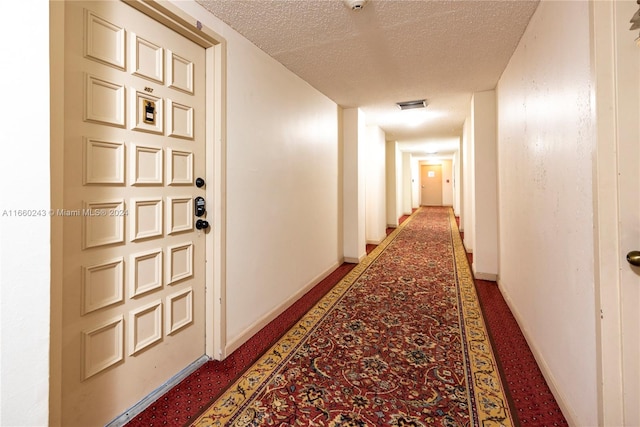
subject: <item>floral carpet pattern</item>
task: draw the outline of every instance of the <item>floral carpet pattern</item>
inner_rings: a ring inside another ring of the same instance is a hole
[[[453,214],[450,208],[421,208],[359,264],[302,318],[295,326],[194,422],[193,426],[433,426],[510,426],[514,424],[480,309],[472,277]]]

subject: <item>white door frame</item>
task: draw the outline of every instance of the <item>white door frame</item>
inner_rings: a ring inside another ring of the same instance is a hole
[[[126,3],[206,49],[206,177],[206,196],[209,201],[211,217],[211,238],[206,242],[205,293],[205,356],[219,360],[225,358],[226,336],[225,288],[226,284],[226,199],[225,195],[226,181],[226,40],[171,3],[152,0],[121,0]],[[51,87],[51,206],[62,206],[64,184],[63,180],[64,118],[64,2],[50,2],[50,44],[51,58],[50,63]],[[61,415],[62,325],[62,258],[63,238],[61,218],[53,216],[51,220],[51,293],[49,425],[60,425]]]
[[[616,2],[590,1],[592,69],[594,85],[593,89],[595,102],[593,109],[596,125],[595,202],[594,211],[596,228],[595,233],[595,294],[599,313],[594,313],[597,319],[598,377],[598,419],[599,425],[624,425],[622,362],[622,340],[620,300],[620,270],[623,257],[619,245],[619,224],[618,169],[617,164],[618,138],[617,117],[618,113],[616,67],[616,25],[615,16]],[[629,37],[634,38],[633,33],[629,31]]]

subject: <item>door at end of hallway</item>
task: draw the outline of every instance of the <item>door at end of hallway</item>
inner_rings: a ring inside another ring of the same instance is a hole
[[[420,168],[421,191],[420,204],[422,206],[443,206],[442,187],[442,165],[438,164],[423,164]]]

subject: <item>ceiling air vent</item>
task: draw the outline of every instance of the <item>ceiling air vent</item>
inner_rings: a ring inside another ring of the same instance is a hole
[[[404,110],[420,108],[426,108],[428,102],[424,99],[420,100],[418,100],[403,102],[398,102],[397,105],[401,110]]]

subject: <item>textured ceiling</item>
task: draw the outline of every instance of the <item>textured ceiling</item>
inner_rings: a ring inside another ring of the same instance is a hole
[[[454,0],[442,1],[420,0],[368,0],[361,11],[353,11],[341,0],[197,0],[200,4],[311,85],[343,107],[360,107],[370,123],[379,125],[387,134],[387,139],[406,142],[405,146],[420,151],[420,142],[457,137],[461,134],[472,93],[494,88],[538,4],[538,0]],[[395,102],[427,98],[429,105],[426,110],[400,111]]]

